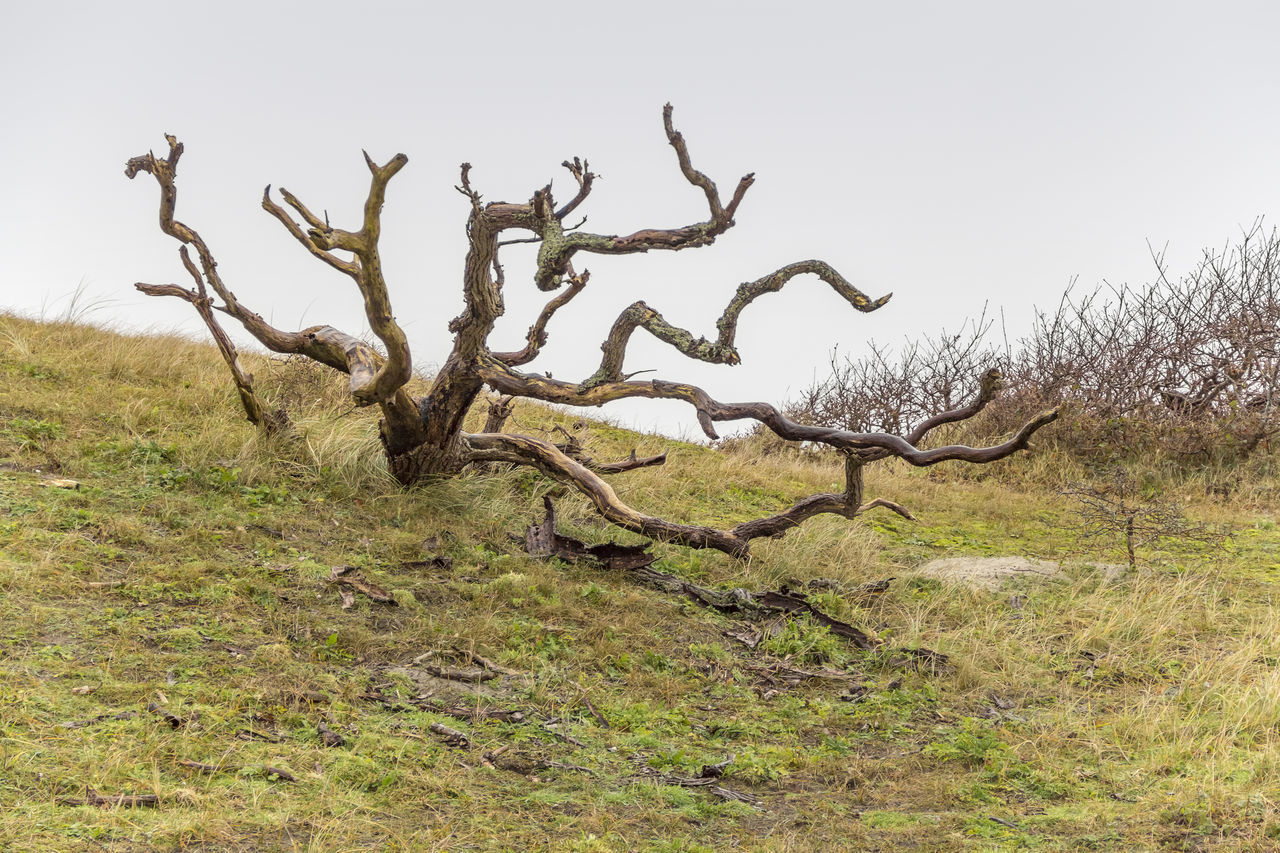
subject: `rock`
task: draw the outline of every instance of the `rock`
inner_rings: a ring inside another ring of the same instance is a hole
[[[1054,561],[1016,556],[985,558],[959,557],[937,559],[924,564],[916,569],[919,574],[940,580],[965,584],[982,589],[995,590],[1012,578],[1022,578],[1037,581],[1061,581],[1067,579],[1060,564]],[[1128,571],[1126,565],[1090,563],[1091,567],[1102,572],[1109,581]]]
[[[1005,557],[983,558],[956,557],[933,560],[916,569],[920,574],[941,580],[967,584],[975,587],[994,590],[1011,578],[1030,578],[1036,580],[1060,579],[1061,567],[1055,562],[1023,557]]]
[[[42,481],[41,485],[47,487],[77,490],[82,486],[79,482],[71,479],[49,479]]]

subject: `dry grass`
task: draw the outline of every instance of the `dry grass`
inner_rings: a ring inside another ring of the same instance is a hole
[[[809,623],[778,629],[753,651],[725,635],[743,624],[594,569],[532,560],[508,539],[537,516],[543,493],[556,494],[564,530],[595,541],[636,539],[600,524],[583,501],[528,471],[491,470],[403,492],[379,462],[374,414],[347,405],[342,380],[304,363],[250,359],[266,397],[289,408],[299,429],[287,439],[265,440],[241,420],[216,352],[180,338],[122,336],[78,325],[0,317],[0,801],[0,850],[898,849],[1275,849],[1280,832],[1280,694],[1275,584],[1280,567],[1272,457],[1193,480],[1147,471],[1194,518],[1233,527],[1222,546],[1164,540],[1143,554],[1139,571],[1110,580],[1087,561],[1116,562],[1120,543],[1080,542],[1057,484],[1085,475],[1049,452],[978,470],[920,471],[889,463],[868,471],[868,493],[908,503],[922,521],[818,519],[781,540],[758,543],[750,561],[659,545],[660,567],[706,585],[802,589],[823,578],[811,601],[883,638],[884,651],[861,653]],[[669,464],[617,477],[620,495],[640,508],[694,522],[728,524],[839,484],[840,470],[822,457],[782,455],[746,440],[726,453],[592,422],[584,431],[597,458],[669,451]],[[527,675],[488,702],[526,711],[526,724],[462,720],[425,709],[385,707],[365,697],[371,689],[409,701],[415,688],[386,668],[467,648]],[[928,557],[959,554],[1021,554],[1069,561],[1066,581],[988,592],[915,577],[910,569]],[[764,801],[764,811],[648,780],[646,772],[690,774],[734,755],[723,784]],[[355,565],[401,603],[344,609],[325,579],[334,565]],[[59,805],[88,787],[104,794],[156,794],[159,808],[138,809]],[[521,403],[512,421],[535,434],[577,428],[578,416]],[[935,674],[905,666],[895,650],[922,646],[950,655],[954,670]],[[846,678],[789,685],[767,675],[776,666],[837,669]],[[432,721],[467,730],[475,746],[459,751],[429,734]],[[484,767],[483,753],[503,747],[530,772]],[[888,593],[864,600],[857,586],[893,575]],[[345,747],[324,747],[318,721],[347,736]],[[183,768],[181,759],[234,768],[208,775]],[[175,729],[147,709],[152,702],[181,719]],[[45,486],[50,476],[81,481],[78,491]],[[246,729],[277,734],[279,742],[241,738]],[[296,783],[270,776],[265,767],[288,768]],[[582,745],[551,734],[549,719]]]

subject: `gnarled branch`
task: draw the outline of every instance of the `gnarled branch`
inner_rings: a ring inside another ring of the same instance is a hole
[[[540,290],[552,290],[558,287],[574,255],[580,251],[610,255],[640,253],[656,250],[675,250],[708,245],[734,225],[733,217],[746,192],[754,181],[754,174],[748,174],[741,178],[728,205],[723,205],[716,184],[703,173],[694,168],[684,138],[672,125],[672,105],[668,104],[664,106],[663,121],[668,141],[675,150],[682,173],[689,182],[702,190],[707,199],[710,215],[709,220],[673,229],[643,229],[624,236],[594,234],[586,232],[565,233],[561,221],[563,214],[540,216],[536,228],[542,238],[534,281]],[[576,208],[577,198],[564,212]],[[546,198],[550,202],[549,188]]]
[[[525,374],[492,360],[484,360],[478,367],[486,383],[496,392],[574,406],[597,406],[620,399],[638,398],[682,400],[695,407],[702,430],[713,441],[720,437],[713,426],[715,422],[749,419],[763,424],[784,440],[825,444],[839,450],[884,450],[917,466],[927,466],[950,460],[984,463],[998,460],[1026,447],[1032,434],[1058,418],[1059,409],[1044,412],[1027,422],[1010,440],[995,446],[980,449],[956,444],[923,451],[903,437],[884,433],[857,433],[835,428],[800,424],[788,419],[772,405],[760,402],[721,403],[696,386],[659,380],[606,382],[585,391],[578,385],[537,374]],[[866,461],[884,456],[871,456]]]
[[[737,556],[745,556],[747,549],[747,541],[728,532],[704,526],[679,524],[639,512],[622,502],[608,483],[582,463],[575,461],[550,442],[522,435],[481,433],[464,436],[470,462],[504,462],[534,467],[551,477],[575,488],[586,496],[601,515],[614,524],[656,540],[674,542],[700,548],[713,548]]]
[[[364,152],[365,161],[371,173],[371,183],[365,204],[361,230],[352,232],[334,228],[313,213],[291,193],[281,187],[281,196],[311,226],[305,234],[286,212],[270,199],[270,185],[264,192],[262,206],[285,226],[288,231],[314,255],[354,280],[364,300],[365,313],[371,329],[383,343],[387,355],[368,371],[352,372],[352,394],[358,405],[387,402],[412,376],[412,361],[406,335],[393,317],[378,246],[381,227],[380,217],[388,182],[409,162],[405,154],[399,154],[380,167]],[[332,255],[335,249],[354,254],[355,261],[345,261]]]
[[[876,506],[891,506],[907,517],[911,516],[891,501],[862,505],[862,462],[851,455],[846,467],[847,487],[843,494],[817,494],[801,500],[785,512],[740,524],[729,530],[677,523],[639,512],[621,501],[610,485],[587,466],[572,458],[553,443],[525,436],[502,434],[470,434],[466,438],[470,461],[481,462],[499,461],[534,467],[551,477],[575,488],[589,499],[599,513],[612,523],[655,540],[671,542],[697,548],[713,548],[737,557],[746,557],[751,540],[763,537],[777,537],[817,514],[834,513],[850,518]]]
[[[554,313],[575,297],[586,285],[590,276],[589,270],[579,274],[570,274],[569,287],[548,302],[544,307],[527,333],[527,344],[522,350],[515,352],[491,352],[492,357],[508,365],[517,366],[527,364],[535,358],[547,341],[546,327]]]
[[[176,167],[185,147],[173,135],[165,135],[169,148],[169,158],[157,158],[151,153],[130,158],[126,166],[126,176],[133,179],[140,171],[153,174],[161,190],[159,217],[161,230],[179,241],[184,265],[198,285],[194,300],[181,294],[190,292],[175,285],[136,285],[139,290],[150,295],[178,296],[190,302],[204,315],[199,300],[204,300],[207,307],[222,311],[240,322],[244,329],[268,349],[276,353],[304,355],[352,376],[352,392],[369,387],[384,364],[383,357],[363,342],[330,326],[317,326],[298,332],[289,332],[274,327],[239,301],[218,273],[217,262],[206,243],[196,230],[175,219],[176,201]],[[417,418],[417,407],[402,388],[396,388],[381,404],[386,424],[384,438],[390,448],[404,449],[421,441],[422,427]],[[269,198],[264,198],[264,206],[290,227],[291,232],[306,244],[306,238],[283,210],[275,211]],[[215,306],[204,290],[204,282],[224,302]],[[184,249],[188,245],[195,247],[199,269]],[[303,215],[316,223],[320,221],[308,211]],[[220,335],[210,327],[216,341]],[[345,263],[333,258],[339,268]],[[237,376],[237,389],[243,387]]]
[[[634,303],[621,313],[601,347],[604,354],[601,366],[595,374],[581,384],[580,393],[605,383],[621,381],[626,346],[635,327],[644,328],[657,338],[670,344],[686,356],[709,363],[735,365],[741,361],[734,345],[739,316],[746,306],[763,294],[777,292],[792,278],[805,273],[818,276],[857,310],[867,314],[888,303],[892,293],[872,301],[828,264],[813,259],[790,264],[759,279],[741,284],[717,323],[718,335],[714,343],[703,337],[695,339],[690,332],[670,324],[660,314],[642,301]]]

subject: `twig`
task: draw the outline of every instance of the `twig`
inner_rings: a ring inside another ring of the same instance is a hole
[[[438,722],[434,722],[429,725],[429,730],[433,733],[441,737],[448,745],[464,749],[469,749],[471,745],[469,737],[462,732],[444,725]]]
[[[104,796],[86,787],[86,796],[82,798],[57,798],[58,805],[75,806],[89,805],[101,807],[155,807],[159,805],[159,796],[152,794],[122,794],[111,796]]]
[[[605,729],[610,729],[611,727],[607,720],[592,704],[589,699],[583,697],[582,703],[594,719]]]

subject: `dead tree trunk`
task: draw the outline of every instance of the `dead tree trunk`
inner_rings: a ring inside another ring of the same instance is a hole
[[[234,319],[271,352],[304,355],[348,375],[354,403],[381,407],[380,433],[391,473],[406,486],[427,477],[457,473],[470,464],[497,461],[536,468],[584,493],[608,521],[651,538],[745,555],[753,538],[779,535],[818,513],[835,513],[850,518],[877,506],[909,515],[904,508],[885,500],[862,502],[862,465],[891,455],[922,466],[953,459],[976,463],[992,462],[1026,447],[1032,434],[1058,416],[1056,410],[1036,416],[1008,441],[991,447],[920,447],[933,428],[975,416],[997,393],[1000,377],[992,371],[972,404],[931,417],[909,434],[861,433],[796,424],[766,403],[720,403],[696,386],[663,380],[635,381],[624,372],[626,346],[639,327],[693,359],[717,364],[738,365],[735,338],[739,314],[760,296],[781,290],[793,277],[818,276],[859,312],[874,312],[890,298],[870,299],[828,264],[817,260],[798,261],[739,286],[717,322],[714,341],[673,325],[643,301],[634,302],[617,318],[602,344],[603,360],[591,376],[576,384],[521,370],[540,354],[553,315],[586,287],[591,274],[574,269],[577,255],[619,255],[707,246],[733,225],[736,212],[754,178],[749,173],[739,181],[727,204],[713,181],[693,166],[684,137],[673,127],[670,104],[663,112],[664,130],[685,179],[705,196],[709,218],[677,229],[641,229],[626,235],[593,234],[564,223],[591,193],[597,175],[578,157],[563,163],[578,187],[573,198],[557,207],[549,183],[524,203],[485,202],[471,184],[469,164],[463,164],[458,190],[469,201],[468,240],[462,283],[464,309],[448,326],[454,336],[453,349],[425,395],[415,399],[404,389],[413,372],[407,337],[393,316],[378,247],[387,184],[409,161],[402,153],[380,166],[364,155],[372,180],[358,231],[336,229],[283,187],[278,193],[292,214],[265,192],[261,204],[315,258],[350,277],[363,297],[366,318],[380,348],[326,325],[293,332],[277,329],[240,303],[220,277],[212,254],[198,232],[175,219],[175,176],[183,145],[168,135],[169,157],[142,155],[128,160],[126,175],[149,172],[161,186],[160,228],[179,241],[183,263],[196,282],[195,291],[172,285],[136,285],[146,294],[179,296],[197,307],[223,351],[250,420],[267,428],[282,421],[269,419],[210,307]],[[842,493],[812,495],[781,512],[724,530],[679,523],[642,513],[622,503],[602,476],[664,462],[666,456],[598,464],[577,450],[537,438],[500,432],[509,410],[491,409],[490,429],[473,435],[463,432],[464,417],[486,387],[508,398],[522,397],[573,406],[591,406],[630,397],[683,400],[693,407],[705,434],[714,440],[716,421],[753,418],[787,440],[817,442],[839,450],[848,458],[846,488]],[[510,231],[539,246],[532,284],[542,291],[559,291],[535,318],[520,351],[495,351],[488,340],[503,310],[504,272],[499,255]],[[200,265],[190,260],[187,247],[194,247]],[[207,289],[223,302],[216,306]]]

